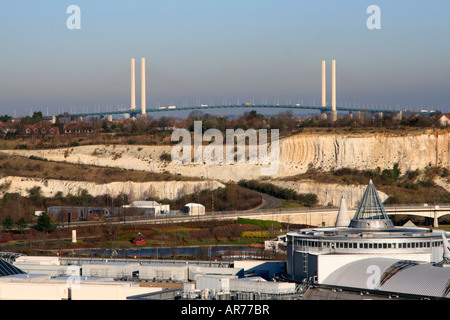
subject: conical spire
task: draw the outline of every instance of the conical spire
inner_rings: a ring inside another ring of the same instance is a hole
[[[344,195],[342,195],[341,200],[340,206],[337,217],[335,226],[338,227],[348,227],[350,223],[350,219]]]
[[[374,229],[389,228],[393,226],[392,222],[387,215],[381,200],[379,197],[374,185],[370,178],[369,184],[366,189],[362,198],[359,206],[350,226],[357,228],[367,228]]]

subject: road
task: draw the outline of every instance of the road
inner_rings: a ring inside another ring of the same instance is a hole
[[[181,223],[189,221],[194,221],[228,219],[235,219],[238,217],[261,215],[269,215],[273,216],[275,212],[273,208],[277,207],[279,199],[268,196],[266,204],[256,209],[243,211],[221,212],[197,216],[176,216],[154,217],[138,220],[126,217],[131,220],[110,222],[100,221],[94,222],[90,221],[82,222],[73,222],[69,225],[65,224],[64,227],[70,227],[96,225],[108,223],[113,224],[154,224]],[[432,213],[436,211],[439,217],[446,214],[450,214],[450,204],[441,204],[437,207],[427,207],[423,205],[390,205],[385,207],[386,211],[388,215],[405,214],[428,216],[433,217]],[[306,213],[315,215],[324,214],[337,213],[338,208],[321,207],[323,208],[295,209],[287,209],[275,210],[277,214],[289,214],[293,215]],[[351,208],[348,212],[354,212],[355,208]]]
[[[278,198],[274,197],[264,193],[254,191],[262,197],[263,202],[262,206],[259,207],[254,209],[244,211],[247,212],[253,212],[263,210],[271,209],[276,208],[282,205],[282,200]]]

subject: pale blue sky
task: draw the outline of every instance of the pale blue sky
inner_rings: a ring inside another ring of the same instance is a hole
[[[137,103],[139,108],[140,57],[147,59],[147,108],[172,104],[180,106],[200,103],[244,102],[252,99],[256,102],[320,104],[321,60],[326,58],[330,76],[331,59],[337,59],[338,104],[405,106],[415,108],[429,107],[450,112],[450,1],[350,0],[343,1],[307,0],[139,0],[122,1],[102,0],[43,1],[30,0],[2,0],[0,4],[0,114],[28,114],[30,110],[47,112],[74,111],[128,107],[130,99],[130,58],[136,58]],[[66,27],[67,7],[73,3],[81,8],[81,30],[70,30]],[[366,8],[373,3],[381,8],[381,30],[368,30]]]

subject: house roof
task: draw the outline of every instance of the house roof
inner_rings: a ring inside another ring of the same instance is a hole
[[[59,133],[59,131],[58,127],[55,126],[53,127],[49,125],[40,126],[32,125],[25,125],[23,129],[23,133],[24,132],[29,129],[29,130],[33,131],[31,132],[37,131],[41,134],[44,129],[47,134],[49,131],[53,129],[55,133]]]
[[[139,231],[136,236],[135,235],[133,239],[141,239],[146,237],[141,233]]]

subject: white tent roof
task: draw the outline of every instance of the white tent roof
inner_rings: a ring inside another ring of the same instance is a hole
[[[205,207],[201,204],[195,203],[189,203],[184,206],[193,207]]]
[[[338,227],[348,227],[350,223],[350,218],[348,213],[348,209],[346,203],[345,198],[346,197],[342,196],[340,206],[338,213],[336,222],[335,226]]]

